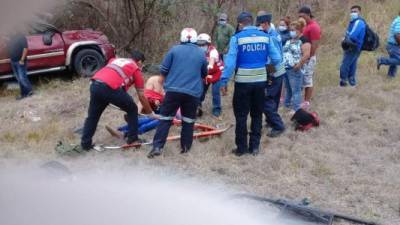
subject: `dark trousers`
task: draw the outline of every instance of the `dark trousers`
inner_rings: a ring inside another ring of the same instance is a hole
[[[237,152],[244,152],[258,148],[260,143],[262,124],[262,117],[265,95],[266,82],[258,82],[256,83],[235,83],[235,86],[233,100],[233,108],[236,121],[235,136],[235,142],[237,146]],[[251,119],[251,129],[249,142],[247,142],[248,131],[247,126],[247,119],[249,112]]]
[[[283,75],[279,77],[274,77],[270,76],[268,79],[267,83],[265,100],[264,105],[264,113],[266,117],[266,123],[270,126],[275,130],[284,130],[285,128],[284,124],[282,120],[282,119],[278,113],[279,106],[283,83],[283,79],[284,75]]]
[[[176,114],[178,109],[180,108],[182,116],[181,143],[182,150],[188,150],[191,148],[193,140],[193,130],[196,117],[196,111],[199,104],[199,98],[187,94],[175,92],[167,92],[160,110],[160,123],[157,128],[153,141],[153,148],[163,148],[166,142],[171,125],[174,118]]]
[[[26,96],[32,93],[32,86],[30,81],[27,75],[27,63],[26,63],[23,65],[21,65],[17,60],[16,62],[12,61],[11,64],[11,65],[14,75],[18,82],[20,87],[21,96]]]
[[[115,90],[100,82],[94,81],[90,87],[90,100],[88,112],[88,117],[86,118],[83,130],[83,134],[81,140],[81,146],[84,148],[90,148],[92,144],[92,138],[94,135],[101,115],[105,109],[110,103],[118,107],[127,113],[128,131],[127,136],[129,140],[133,141],[138,139],[138,110],[137,106],[130,95],[122,88]]]
[[[340,69],[340,80],[343,82],[349,82],[350,86],[354,86],[357,84],[356,80],[356,76],[357,64],[361,51],[356,49],[357,50],[353,50],[345,51]]]

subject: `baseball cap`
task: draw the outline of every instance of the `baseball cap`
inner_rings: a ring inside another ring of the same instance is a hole
[[[251,18],[249,19],[253,20],[252,14],[247,12],[242,12],[242,14],[241,12],[237,18],[237,22],[239,23],[243,23],[242,22],[246,21],[246,19]]]
[[[264,11],[261,11],[257,14],[256,23],[259,24],[267,22],[270,23],[272,20],[272,14],[268,13]]]
[[[299,9],[298,13],[302,13],[310,15],[311,19],[313,16],[311,10],[312,9],[308,6],[303,6]]]
[[[219,17],[219,20],[226,21],[228,20],[228,17],[226,13],[221,13]]]

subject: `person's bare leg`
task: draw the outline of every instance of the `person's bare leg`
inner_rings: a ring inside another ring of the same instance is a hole
[[[138,113],[140,114],[144,113],[142,112],[143,108],[142,104],[140,102],[139,101],[137,105],[138,107]]]
[[[313,87],[306,87],[305,90],[304,100],[310,102],[313,94]]]

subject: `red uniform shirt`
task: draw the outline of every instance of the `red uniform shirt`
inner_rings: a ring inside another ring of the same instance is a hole
[[[134,84],[136,89],[144,89],[144,80],[140,69],[137,65],[132,59],[120,58],[116,58],[109,61],[108,65],[100,70],[94,75],[92,79],[100,81],[106,84],[111,88],[115,90],[119,88],[124,87],[126,91]],[[120,68],[128,79],[126,81],[117,70],[111,67],[111,66]]]
[[[317,41],[321,39],[321,30],[319,25],[315,20],[311,20],[306,26],[303,31],[303,35],[310,41]]]

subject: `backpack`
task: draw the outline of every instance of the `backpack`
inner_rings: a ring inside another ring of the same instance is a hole
[[[313,127],[318,127],[320,123],[320,118],[319,118],[317,113],[315,112],[311,112],[311,113],[303,109],[298,109],[291,119],[294,123],[295,129],[297,131],[306,131],[312,128]]]
[[[361,50],[366,51],[374,51],[378,48],[380,44],[379,37],[369,26],[366,22],[366,30],[363,44]]]

